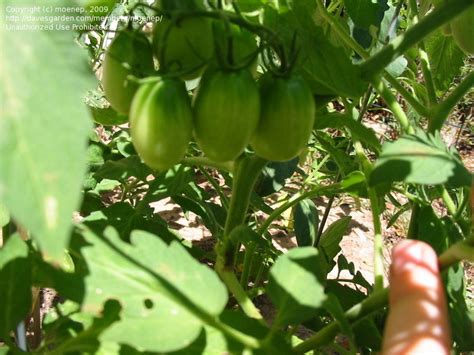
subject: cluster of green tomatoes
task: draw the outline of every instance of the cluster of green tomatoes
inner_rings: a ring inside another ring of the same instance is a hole
[[[204,154],[210,159],[217,162],[233,161],[239,157],[249,145],[257,155],[269,160],[284,161],[294,158],[304,149],[311,134],[314,122],[316,109],[312,92],[305,81],[291,72],[284,73],[266,72],[256,80],[258,47],[256,38],[253,33],[232,23],[200,17],[191,17],[176,21],[165,19],[154,27],[152,44],[142,32],[134,30],[123,30],[116,35],[106,52],[103,63],[102,85],[106,96],[112,107],[120,113],[128,115],[132,141],[137,152],[145,163],[154,169],[163,170],[168,169],[182,160],[193,137]],[[188,93],[184,81],[201,77],[198,87],[192,94]],[[131,76],[144,79],[140,85],[138,80],[130,80]],[[155,71],[155,59],[159,63],[160,71]]]

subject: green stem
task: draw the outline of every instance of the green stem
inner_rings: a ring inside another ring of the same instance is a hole
[[[383,289],[384,276],[383,255],[383,250],[382,227],[380,217],[381,212],[380,211],[377,193],[374,188],[368,187],[368,192],[371,208],[374,231],[374,292]],[[361,143],[355,139],[354,143],[354,147],[363,172],[366,177],[368,177],[372,170],[372,164],[366,156]]]
[[[451,111],[456,105],[459,101],[474,85],[474,71],[467,75],[464,79],[448,96],[445,100],[439,103],[431,109],[431,119],[429,123],[429,132],[434,132],[441,129],[442,126],[448,117]]]
[[[421,40],[418,45],[418,51],[421,62],[421,66],[425,82],[425,86],[427,90],[428,98],[430,107],[437,103],[437,99],[435,87],[433,78],[431,74],[431,67],[428,55],[425,48],[424,42],[425,41]],[[418,5],[416,0],[409,0],[410,13],[412,17],[413,24],[415,25],[419,22]]]
[[[228,172],[232,172],[234,168],[234,163],[232,162],[217,162],[213,161],[208,158],[204,157],[186,157],[188,158],[183,158],[181,162],[186,165],[197,166],[206,166],[218,169],[219,170],[223,170]]]
[[[344,316],[349,322],[353,324],[376,311],[378,311],[388,305],[389,288],[388,287],[376,292],[375,292],[361,302],[355,305],[345,312]],[[339,322],[333,321],[315,334],[293,348],[294,352],[299,353],[304,353],[311,350],[331,342],[340,330]],[[456,243],[438,257],[439,266],[442,271],[462,260],[460,256],[467,259],[472,256],[474,245],[474,238]]]
[[[420,206],[418,203],[414,203],[412,209],[409,225],[407,234],[407,238],[410,239],[416,239],[418,234],[418,218],[420,210]]]
[[[323,217],[320,223],[318,230],[317,235],[315,239],[314,246],[317,247],[319,246],[319,243],[325,227],[330,212],[332,208],[332,205],[335,199],[336,195],[332,195],[329,199],[323,215]]]
[[[446,206],[448,211],[451,216],[455,216],[457,211],[456,205],[455,204],[449,193],[446,188],[447,187],[441,186],[440,188],[441,196]]]
[[[413,133],[414,131],[409,122],[408,118],[405,113],[403,109],[398,102],[396,98],[392,93],[389,88],[385,85],[381,79],[374,79],[372,83],[377,92],[382,96],[387,105],[390,109],[394,116],[398,121],[403,131],[409,133]]]
[[[259,267],[257,274],[255,278],[254,287],[258,287],[259,283],[260,284],[264,274],[266,266],[265,267],[265,263],[262,263]]]
[[[468,188],[464,188],[462,191],[463,193],[463,197],[461,201],[461,203],[459,203],[456,213],[453,217],[454,220],[457,221],[459,220],[464,210],[468,204],[470,200],[470,195],[469,190]]]
[[[202,167],[198,168],[206,178],[208,181],[212,186],[219,196],[222,206],[226,209],[224,210],[228,210],[229,202],[227,197],[223,192],[221,187],[209,173]]]
[[[335,17],[331,15],[323,4],[321,0],[316,0],[317,7],[320,11],[319,12],[325,21],[326,20],[330,25],[332,30],[334,30],[339,37],[346,45],[354,50],[358,55],[364,59],[368,59],[370,56],[364,48],[350,36],[347,34],[346,30],[339,21],[337,21]]]
[[[247,288],[248,284],[249,277],[253,260],[253,257],[255,252],[255,248],[253,247],[246,247],[244,257],[243,269],[240,280],[241,286],[245,289]]]
[[[247,212],[251,194],[256,180],[267,161],[257,156],[241,157],[235,164],[235,170],[232,189],[233,189],[226,221],[224,229],[224,235],[218,242],[216,246],[216,260],[215,269],[230,291],[235,297],[242,309],[248,316],[259,319],[263,319],[260,313],[242,288],[233,270],[233,252],[232,243],[230,239],[230,234],[235,227],[244,223]]]
[[[421,19],[420,21],[405,32],[397,37],[376,54],[368,59],[360,66],[364,77],[368,80],[375,78],[388,65],[407,50],[421,41],[433,31],[451,20],[462,12],[466,10],[473,5],[472,0],[458,0],[456,1],[450,1],[442,2],[442,4],[429,14]]]
[[[336,183],[331,185],[325,186],[319,186],[309,191],[302,193],[298,193],[292,196],[292,198],[279,207],[274,210],[269,216],[262,224],[259,228],[257,232],[259,235],[263,235],[268,228],[274,220],[278,218],[282,213],[304,199],[317,197],[326,194],[332,194],[340,192],[341,187],[339,183]]]
[[[216,270],[223,281],[226,285],[229,290],[233,295],[245,314],[249,317],[260,320],[264,324],[263,318],[259,310],[255,306],[245,291],[241,286],[235,274],[232,270],[226,269],[221,268],[216,266]]]
[[[389,84],[408,102],[418,115],[425,117],[428,117],[429,111],[424,105],[420,103],[420,101],[407,90],[397,79],[387,72],[384,75],[384,77]]]

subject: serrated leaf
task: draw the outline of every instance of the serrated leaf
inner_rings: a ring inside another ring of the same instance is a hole
[[[294,208],[294,230],[297,241],[299,247],[306,246],[313,246],[315,242],[319,224],[319,219],[317,207],[311,199],[305,199],[296,204]]]
[[[31,269],[30,262],[28,258],[28,248],[25,242],[21,239],[19,235],[15,234],[8,239],[6,243],[0,250],[0,337],[7,338],[10,331],[15,329],[18,323],[27,316],[31,306],[31,286]]]
[[[280,256],[270,270],[269,281],[267,287],[268,294],[278,311],[275,321],[278,325],[298,324],[313,317],[326,298],[322,281],[325,279],[326,273],[324,269],[325,261],[315,248],[311,247],[304,247],[292,249],[286,254]]]
[[[132,232],[130,244],[122,242],[114,229],[107,227],[102,238],[86,228],[82,234],[89,244],[81,250],[88,268],[88,274],[85,279],[86,285],[86,293],[83,305],[84,310],[95,313],[99,312],[103,303],[109,299],[118,299],[123,308],[120,321],[116,323],[101,336],[103,340],[120,342],[138,348],[150,351],[164,352],[178,350],[191,344],[199,335],[204,325],[223,311],[227,301],[227,291],[215,273],[206,266],[199,263],[191,257],[179,243],[173,242],[169,245],[150,233],[139,231]]]
[[[375,185],[385,182],[402,181],[410,183],[429,185],[440,184],[446,183],[453,186],[470,186],[471,182],[471,174],[464,166],[458,154],[454,151],[446,147],[439,134],[431,135],[420,130],[415,134],[406,135],[393,142],[386,142],[370,176],[369,183]]]
[[[279,13],[271,7],[265,7],[264,23],[280,34],[289,48],[294,34],[297,34],[297,43],[301,49],[299,65],[296,69],[308,82],[314,94],[321,95],[335,95],[356,98],[362,96],[368,86],[361,78],[360,68],[353,64],[344,47],[335,47],[326,36],[322,28],[317,26],[313,17],[316,11],[316,3],[311,0],[299,0],[291,3],[291,10],[283,13]]]
[[[88,67],[86,55],[74,41],[74,33],[66,31],[15,30],[6,28],[4,12],[7,6],[31,6],[31,1],[5,0],[0,8],[0,38],[1,48],[0,85],[1,91],[0,154],[0,197],[16,220],[30,231],[45,254],[52,259],[59,260],[68,242],[72,221],[71,214],[79,207],[82,180],[86,170],[86,157],[87,137],[92,124],[82,98],[87,89],[95,85],[92,74]],[[60,9],[67,5],[67,1],[56,1],[54,8]],[[31,16],[37,21],[31,20],[28,25],[38,25],[42,16]],[[48,13],[51,17],[57,13]]]

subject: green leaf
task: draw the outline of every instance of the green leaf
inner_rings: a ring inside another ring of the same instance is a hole
[[[457,352],[469,352],[474,351],[474,330],[473,326],[474,318],[473,310],[468,308],[466,302],[466,298],[464,269],[462,265],[460,264],[449,268],[447,273],[445,273],[444,280],[446,287],[446,292],[448,300],[448,310],[452,332],[453,339],[455,342],[455,348]]]
[[[328,226],[322,235],[318,247],[322,249],[329,263],[333,263],[333,260],[336,256],[341,250],[340,243],[343,237],[346,233],[352,218],[349,216],[345,216]]]
[[[465,56],[461,49],[456,44],[454,40],[451,36],[448,37],[443,35],[440,29],[425,39],[425,45],[430,61],[432,75],[434,79],[437,90],[443,93],[448,90],[455,76],[458,75],[463,65]]]
[[[318,308],[321,307],[326,298],[322,283],[326,276],[324,260],[315,248],[311,247],[304,247],[292,249],[286,254],[280,256],[270,270],[269,281],[267,287],[268,294],[278,311],[275,321],[280,326],[291,324],[298,324],[309,319],[315,315]]]
[[[356,26],[360,28],[367,29],[371,28],[369,26],[379,27],[381,21],[382,21],[385,10],[388,9],[387,0],[344,0],[345,8],[351,18]]]
[[[147,177],[152,174],[152,170],[147,166],[141,162],[140,158],[136,155],[132,155],[123,159],[115,161],[109,160],[96,171],[94,177],[114,180],[125,181],[131,177],[135,177],[142,181],[146,181]]]
[[[10,331],[15,329],[19,322],[27,316],[31,307],[31,269],[30,262],[28,258],[28,248],[25,242],[21,239],[19,235],[15,234],[9,238],[5,245],[0,250],[0,337],[7,338]]]
[[[113,323],[117,322],[120,318],[119,314],[121,309],[119,302],[115,300],[111,300],[106,302],[99,317],[93,318],[92,320],[85,329],[76,334],[77,329],[68,329],[69,331],[62,333],[61,341],[54,350],[56,354],[79,353],[83,353],[96,354],[101,344],[99,339],[102,333],[108,329]],[[59,331],[63,330],[67,324],[67,320],[63,319],[58,320],[59,325],[57,326]],[[70,335],[74,333],[74,337]],[[79,315],[83,315],[80,312]]]
[[[355,120],[348,114],[339,113],[333,112],[335,113],[329,113],[316,117],[314,128],[320,130],[330,128],[338,129],[347,128],[354,137],[355,138],[372,147],[376,149],[377,151],[381,149],[380,143],[373,129],[369,128],[365,126],[360,122]]]
[[[326,36],[322,28],[317,26],[313,17],[316,11],[316,3],[312,0],[300,0],[292,2],[291,10],[283,13],[279,13],[268,5],[265,9],[264,23],[280,34],[290,49],[293,36],[297,33],[297,44],[301,52],[299,56],[300,60],[297,70],[308,82],[314,94],[321,95],[333,95],[358,98],[365,92],[367,85],[361,78],[360,68],[353,64],[344,47],[335,47]]]
[[[10,219],[10,216],[8,211],[5,206],[1,203],[0,204],[0,228],[4,227],[5,226],[9,223]]]
[[[68,242],[72,221],[71,214],[79,207],[82,180],[86,170],[86,153],[88,132],[92,126],[87,109],[83,102],[83,96],[87,89],[95,85],[92,74],[88,67],[86,55],[74,41],[75,33],[66,31],[14,30],[6,28],[4,10],[8,6],[31,6],[31,1],[5,0],[0,8],[0,42],[2,46],[0,61],[1,115],[0,128],[0,199],[19,223],[30,231],[47,257],[59,260]],[[67,1],[56,1],[54,9],[67,5]],[[32,20],[29,25],[40,24]],[[50,12],[50,17],[59,14]],[[39,20],[41,16],[32,16]]]
[[[324,303],[324,307],[338,323],[340,327],[342,333],[348,337],[350,345],[350,350],[354,352],[354,336],[351,325],[345,316],[343,307],[339,301],[339,298],[332,294],[328,294],[327,299]]]
[[[449,237],[447,233],[446,229],[441,219],[439,219],[431,206],[420,206],[419,209],[419,215],[416,220],[417,226],[417,239],[426,242],[431,245],[438,255],[440,254],[448,248],[449,244]]]
[[[102,94],[97,91],[89,91],[85,99],[85,101],[88,106],[91,113],[93,119],[96,123],[101,124],[106,126],[113,125],[120,125],[128,122],[128,116],[120,114],[111,107],[108,103],[103,94]]]
[[[149,351],[164,352],[178,350],[191,344],[199,335],[203,327],[222,312],[227,302],[227,291],[215,273],[206,266],[201,264],[192,258],[179,243],[173,242],[169,245],[150,233],[135,230],[131,236],[131,245],[121,241],[116,231],[107,227],[102,238],[87,229],[83,230],[83,235],[88,244],[80,250],[84,256],[88,271],[86,278],[86,293],[82,309],[95,313],[100,312],[103,303],[109,299],[117,299],[123,307],[120,321],[116,323],[104,333],[101,339],[118,342]]]
[[[420,130],[415,134],[402,136],[401,138],[393,142],[389,142],[384,144],[381,154],[376,162],[369,180],[370,185],[376,185],[385,182],[402,181],[410,183],[429,185],[440,184],[446,183],[452,186],[470,186],[471,182],[471,174],[464,166],[458,154],[452,149],[446,147],[439,134],[431,135]]]
[[[294,208],[294,230],[297,241],[299,247],[306,246],[312,246],[315,244],[319,223],[318,211],[314,202],[310,199],[305,199],[296,204]]]
[[[298,166],[299,158],[297,157],[293,159],[285,162],[269,162],[263,169],[255,185],[255,190],[258,195],[263,197],[279,191],[285,186],[286,180],[292,176],[296,170]]]

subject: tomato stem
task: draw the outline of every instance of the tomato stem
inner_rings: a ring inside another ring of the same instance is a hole
[[[248,208],[251,194],[255,183],[262,169],[267,162],[266,160],[254,155],[239,158],[235,163],[235,168],[231,199],[224,229],[223,237],[219,240],[216,246],[216,260],[215,269],[230,291],[234,296],[244,312],[250,317],[258,319],[262,319],[260,312],[254,305],[240,284],[233,270],[233,262],[234,256],[232,243],[230,239],[230,234],[234,228],[244,223]]]

